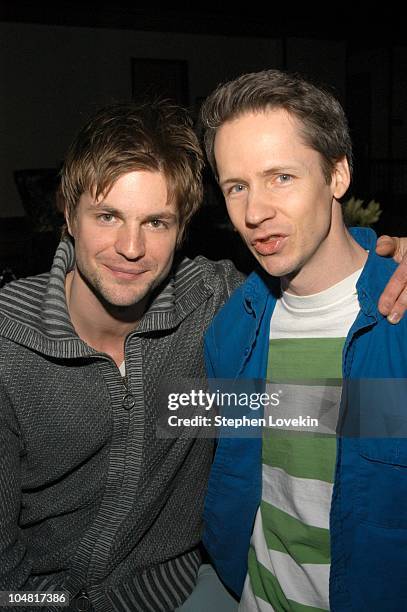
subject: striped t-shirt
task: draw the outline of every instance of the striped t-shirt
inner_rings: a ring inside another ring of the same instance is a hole
[[[263,433],[262,458],[262,500],[256,516],[249,554],[248,571],[239,611],[273,611],[314,612],[329,609],[329,582],[330,560],[329,519],[336,457],[336,439],[334,433],[323,435],[320,431],[285,431],[272,427],[265,427]],[[317,418],[320,423],[333,422],[335,427],[338,415],[338,403],[328,399],[340,395],[342,371],[342,351],[346,336],[359,311],[356,283],[362,270],[358,270],[346,279],[324,291],[310,296],[300,296],[284,293],[277,303],[271,322],[267,380],[274,382],[289,383],[291,402],[301,409],[296,416]],[[278,416],[284,416],[284,410],[290,411],[282,395]],[[266,422],[275,409],[271,407],[265,411]]]

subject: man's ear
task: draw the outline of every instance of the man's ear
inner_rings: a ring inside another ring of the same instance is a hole
[[[65,206],[64,213],[65,221],[67,230],[69,234],[73,239],[74,237],[74,225],[75,223],[73,218],[72,220],[72,212],[71,215],[71,219],[70,217],[67,209]]]
[[[338,200],[345,194],[349,187],[350,183],[350,171],[348,162],[346,157],[343,157],[335,163],[332,175],[332,181],[331,185],[333,192],[333,196]]]

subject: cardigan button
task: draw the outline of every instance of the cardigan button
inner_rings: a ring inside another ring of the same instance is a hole
[[[244,351],[244,355],[247,356],[249,353],[249,348],[246,348]]]
[[[126,394],[123,398],[122,404],[125,410],[130,410],[134,407],[136,403],[134,398],[133,395],[129,394]]]
[[[78,612],[86,612],[90,610],[91,609],[90,600],[88,595],[86,591],[82,590],[75,599],[74,604],[74,610]]]

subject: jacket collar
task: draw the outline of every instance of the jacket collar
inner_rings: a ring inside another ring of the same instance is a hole
[[[98,354],[78,337],[71,323],[66,303],[65,292],[65,279],[68,272],[73,269],[75,262],[74,246],[69,239],[63,239],[58,247],[49,273],[16,281],[5,286],[0,292],[0,335],[18,343],[43,353],[61,357],[80,357]],[[174,328],[213,293],[213,289],[206,280],[202,268],[195,262],[186,258],[176,258],[170,274],[153,297],[151,304],[133,333],[138,334]]]
[[[247,279],[243,287],[244,306],[246,311],[258,319],[263,312],[268,298],[271,297],[277,300],[281,293],[280,283],[280,279],[276,277],[272,277],[259,266],[257,266]]]
[[[361,310],[365,315],[379,321],[385,317],[378,311],[378,301],[387,283],[389,278],[397,266],[393,259],[384,258],[377,255],[375,251],[377,238],[376,232],[369,228],[351,228],[350,232],[359,245],[370,252],[356,286]]]

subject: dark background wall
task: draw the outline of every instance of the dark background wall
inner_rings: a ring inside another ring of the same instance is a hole
[[[200,9],[152,11],[135,9],[133,3],[118,0],[113,3],[59,3],[51,8],[28,2],[2,3],[0,18],[0,258],[5,261],[16,245],[15,229],[19,237],[24,223],[28,233],[32,224],[26,202],[16,184],[15,171],[58,168],[73,134],[97,106],[116,100],[130,99],[145,78],[142,59],[159,60],[157,70],[166,72],[166,61],[178,61],[185,72],[180,96],[195,117],[202,100],[218,83],[244,72],[272,67],[296,70],[331,86],[343,103],[349,116],[356,153],[356,170],[352,194],[362,199],[378,199],[384,211],[377,229],[398,234],[407,232],[405,208],[407,200],[407,41],[400,25],[381,17],[379,22],[326,16],[322,22],[309,15],[279,18],[275,9],[258,10],[246,15],[232,14],[225,9]]]

